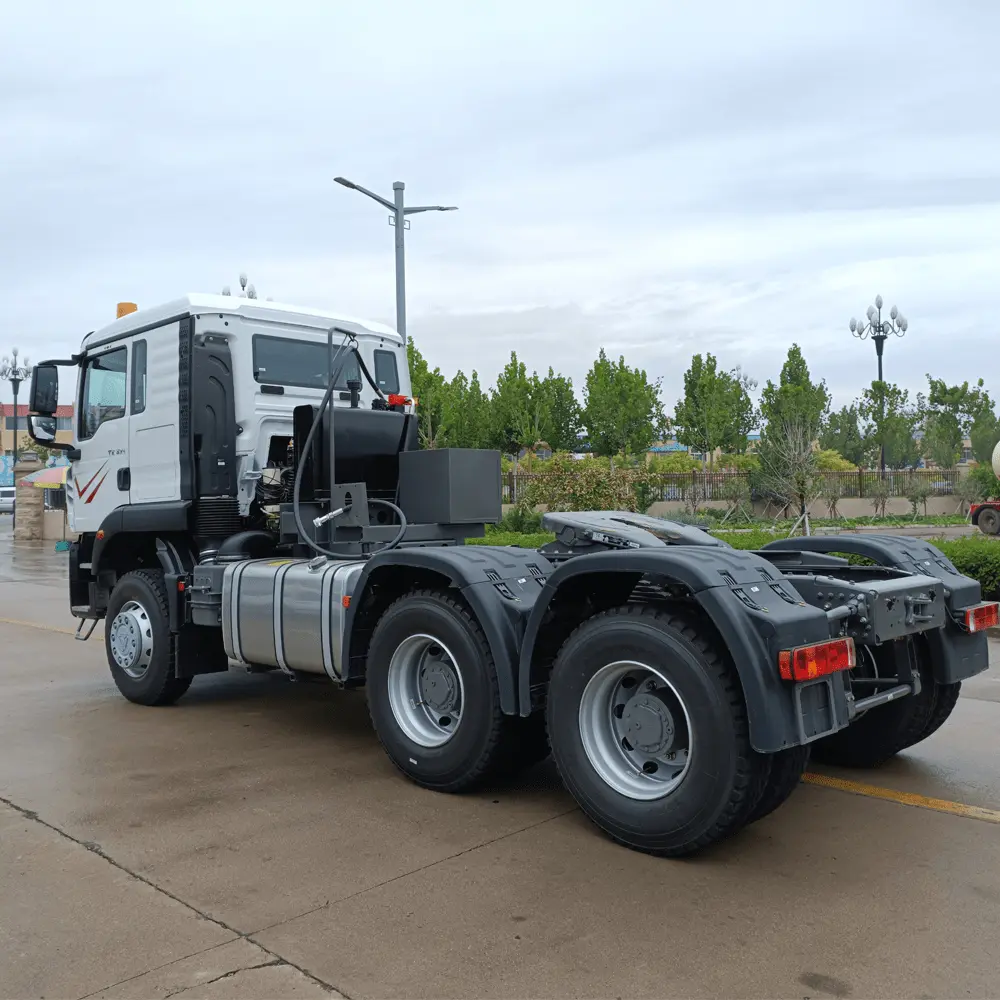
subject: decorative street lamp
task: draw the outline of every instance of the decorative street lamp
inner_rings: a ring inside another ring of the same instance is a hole
[[[0,363],[0,381],[8,381],[12,384],[14,402],[13,447],[12,451],[13,463],[16,467],[17,457],[18,393],[21,383],[29,378],[31,371],[27,357],[19,361],[18,350],[14,348],[10,357],[4,357]]]
[[[395,274],[396,322],[397,330],[405,346],[407,338],[406,329],[404,234],[409,225],[409,221],[406,217],[413,214],[431,211],[445,212],[458,210],[456,206],[404,206],[404,183],[399,181],[393,183],[393,201],[384,198],[343,177],[339,176],[334,178],[335,182],[349,189],[358,191],[372,199],[392,213],[389,217],[389,223],[395,227]]]
[[[849,328],[854,336],[862,340],[870,338],[875,342],[878,368],[878,381],[883,383],[883,354],[885,341],[892,335],[903,337],[908,328],[908,321],[894,304],[890,311],[890,319],[883,320],[881,314],[883,303],[882,296],[877,294],[874,305],[869,306],[866,312],[867,322],[851,318]],[[880,449],[880,469],[883,476],[885,472],[885,458],[884,443]]]

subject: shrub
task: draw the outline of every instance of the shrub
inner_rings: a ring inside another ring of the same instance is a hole
[[[821,496],[827,508],[830,519],[839,519],[840,515],[838,507],[839,501],[843,496],[843,485],[837,480],[828,480],[824,485],[822,489]]]
[[[654,477],[643,467],[602,467],[596,463],[580,462],[574,464],[573,475],[552,475],[534,480],[527,484],[519,496],[519,506],[531,509],[541,505],[552,511],[616,510],[645,511],[651,502],[649,498],[657,488]]]
[[[992,499],[1000,499],[1000,483],[989,464],[979,463],[972,468],[968,478],[974,481],[978,490],[975,500]]]
[[[958,503],[958,513],[967,515],[972,504],[985,499],[982,483],[973,475],[967,475],[959,479],[954,488],[954,495]]]
[[[914,479],[909,485],[906,496],[911,505],[913,520],[918,516],[918,507],[922,504],[925,517],[927,514],[927,502],[935,493],[933,486],[922,479]]]
[[[527,548],[538,548],[554,540],[556,535],[548,532],[528,533],[506,532],[495,531],[487,533],[485,537],[466,539],[466,544],[477,545],[508,546]]]
[[[966,538],[936,540],[931,542],[948,557],[960,573],[978,580],[982,588],[983,596],[1000,596],[1000,541],[981,536],[971,536]]]
[[[541,514],[536,512],[525,506],[519,504],[505,514],[497,526],[487,526],[487,532],[499,532],[532,534],[541,531]]]
[[[888,482],[882,479],[878,479],[873,483],[868,492],[868,496],[872,504],[875,517],[885,517],[887,504],[891,496],[891,492]]]
[[[816,464],[819,471],[828,472],[851,471],[856,471],[856,466],[851,462],[840,455],[837,451],[830,449],[821,450],[816,453]]]

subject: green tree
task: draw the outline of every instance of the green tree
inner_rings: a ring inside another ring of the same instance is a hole
[[[840,411],[830,414],[820,433],[819,440],[821,449],[834,451],[859,468],[865,464],[870,445],[866,440],[859,421],[859,409],[857,403],[842,407]]]
[[[582,419],[581,408],[575,396],[571,380],[549,368],[547,376],[542,380],[534,376],[532,382],[532,396],[535,409],[540,411],[539,436],[554,452],[575,451],[578,446],[578,437]]]
[[[987,440],[997,428],[994,406],[981,378],[971,388],[968,382],[950,386],[943,380],[933,378],[928,374],[929,389],[925,427],[925,440],[928,456],[942,468],[951,468],[960,459],[964,442],[978,424],[976,435],[980,448],[985,450]],[[976,456],[979,461],[988,461],[992,452],[991,445],[986,454]]]
[[[1000,440],[1000,421],[995,414],[991,405],[989,411],[980,414],[972,424],[969,435],[974,459],[979,462],[990,463],[994,449]]]
[[[797,344],[793,344],[789,349],[777,386],[769,380],[763,391],[760,408],[766,434],[773,440],[783,427],[795,427],[797,435],[808,432],[818,436],[830,406],[830,397],[825,382],[814,383],[801,350]]]
[[[867,422],[863,434],[869,453],[869,460],[873,465],[878,463],[883,445],[885,450],[886,467],[897,469],[912,467],[918,463],[921,452],[914,435],[920,420],[920,408],[910,405],[908,392],[891,383],[880,382],[876,380],[863,392],[858,408],[859,416]]]
[[[421,446],[429,449],[444,446],[446,401],[448,396],[446,381],[438,368],[431,370],[411,337],[407,342],[407,352],[411,381],[412,395],[416,401],[415,407],[418,424],[418,430]]]
[[[702,453],[710,464],[714,464],[714,452],[719,448],[732,453],[741,453],[746,450],[747,436],[756,423],[756,414],[748,392],[756,385],[737,368],[731,372],[719,371],[716,358],[709,353],[704,358],[699,354],[693,356],[690,367],[684,374],[684,397],[675,407],[676,436],[679,442]]]
[[[615,456],[623,453],[642,454],[663,434],[667,425],[660,398],[660,381],[650,382],[644,370],[629,367],[621,355],[616,363],[611,361],[603,348],[586,377],[583,422],[588,434],[592,451],[600,456]]]
[[[524,363],[517,358],[516,352],[512,352],[509,361],[498,376],[490,401],[490,438],[492,446],[505,453],[517,457],[522,449],[531,446],[540,439],[541,422],[539,410],[533,389],[533,380],[528,377]]]
[[[490,399],[482,390],[477,372],[473,371],[470,380],[460,370],[445,388],[443,415],[443,437],[448,447],[465,448],[485,448],[490,446]]]

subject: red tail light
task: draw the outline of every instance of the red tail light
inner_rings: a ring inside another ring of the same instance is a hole
[[[411,402],[410,398],[401,394],[393,393],[388,395],[387,400],[389,406],[405,406]]]
[[[970,632],[977,632],[996,627],[1000,624],[1000,604],[993,602],[986,602],[965,611],[965,624]]]
[[[856,665],[856,653],[854,640],[850,638],[843,638],[781,651],[779,655],[779,667],[782,680],[805,681],[852,668]]]

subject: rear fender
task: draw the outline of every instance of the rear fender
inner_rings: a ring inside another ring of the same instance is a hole
[[[812,730],[803,731],[802,693],[780,680],[777,664],[778,650],[830,638],[826,614],[805,604],[769,562],[751,553],[725,548],[680,546],[600,553],[570,559],[558,567],[548,579],[528,618],[519,663],[519,699],[521,715],[528,714],[541,698],[555,651],[547,636],[550,632],[562,639],[578,624],[595,611],[625,603],[644,575],[683,587],[709,622],[737,671],[746,701],[752,746],[760,752],[774,752],[838,729],[848,722],[842,677],[827,678],[819,704],[810,707]]]
[[[943,684],[955,683],[983,672],[989,667],[988,642],[986,633],[969,633],[959,623],[965,608],[979,604],[982,598],[979,582],[960,573],[949,559],[938,549],[923,539],[886,535],[841,535],[781,539],[767,544],[760,552],[765,559],[770,550],[824,553],[842,553],[865,557],[879,565],[906,573],[937,577],[944,585],[949,617],[945,627],[923,633],[928,645],[935,680]]]
[[[525,622],[552,565],[534,550],[485,546],[448,546],[400,549],[374,554],[361,572],[347,610],[343,638],[344,683],[360,683],[364,679],[369,641],[379,615],[391,601],[415,588],[428,586],[456,590],[469,606],[485,633],[495,664],[502,710],[509,715],[518,715],[517,683],[518,655]]]

